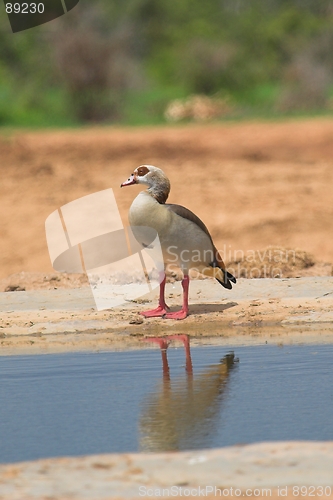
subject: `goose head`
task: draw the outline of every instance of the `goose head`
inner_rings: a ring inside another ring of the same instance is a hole
[[[157,167],[150,165],[143,165],[136,168],[127,181],[123,182],[120,187],[123,187],[135,184],[142,184],[148,186],[148,193],[158,201],[159,203],[164,204],[168,197],[170,190],[170,184],[169,180],[166,176],[162,170]]]

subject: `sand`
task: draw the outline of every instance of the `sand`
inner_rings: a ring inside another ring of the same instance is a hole
[[[0,466],[0,500],[6,500],[78,500],[89,499],[108,500],[120,498],[211,498],[230,497],[261,498],[332,498],[333,443],[284,442],[242,445],[220,449],[158,454],[111,454],[72,458],[66,457]]]
[[[223,289],[214,279],[192,280],[190,287],[190,315],[182,321],[159,318],[143,318],[139,313],[157,303],[158,289],[147,295],[113,308],[97,311],[90,287],[84,286],[80,288],[7,292],[0,293],[0,345],[2,354],[38,353],[87,350],[139,348],[148,346],[141,340],[148,337],[184,333],[190,336],[192,345],[210,338],[227,345],[251,345],[255,343],[272,343],[276,344],[304,342],[321,343],[333,341],[333,277],[306,277],[283,279],[239,279],[237,284],[231,291]],[[166,296],[172,310],[179,308],[181,303],[181,286],[178,281],[166,285]]]

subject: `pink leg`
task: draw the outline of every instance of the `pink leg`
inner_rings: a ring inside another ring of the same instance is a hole
[[[157,337],[148,337],[143,339],[142,340],[142,341],[151,342],[157,343],[159,346],[161,350],[162,361],[163,371],[163,375],[165,379],[169,380],[170,375],[169,374],[169,367],[167,357],[167,349],[169,345],[169,341],[165,338]]]
[[[184,346],[185,350],[186,360],[186,370],[188,373],[192,373],[193,371],[191,356],[190,351],[190,340],[188,335],[184,334],[182,335],[172,335],[167,337],[168,340],[178,340],[182,342]]]
[[[178,320],[185,319],[188,315],[189,310],[188,305],[188,300],[189,280],[189,276],[185,275],[182,281],[183,293],[183,306],[181,310],[176,312],[174,312],[166,313],[164,317],[167,319],[176,319]]]
[[[159,304],[157,308],[152,310],[142,311],[143,312],[139,313],[145,317],[157,317],[164,316],[169,308],[165,302],[165,289],[166,277],[164,273],[164,277],[160,284],[160,289]]]

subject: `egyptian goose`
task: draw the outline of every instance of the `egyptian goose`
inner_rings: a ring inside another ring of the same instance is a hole
[[[129,221],[131,226],[147,226],[157,230],[162,249],[165,268],[179,267],[183,273],[182,285],[183,289],[183,305],[181,310],[176,312],[168,312],[169,308],[165,301],[164,294],[166,278],[164,273],[160,283],[160,294],[158,308],[140,313],[146,317],[155,317],[162,316],[168,319],[183,319],[187,317],[188,309],[189,270],[194,268],[203,275],[213,277],[223,286],[228,289],[232,289],[232,283],[236,283],[235,277],[228,272],[222,259],[213,242],[207,227],[193,212],[180,205],[166,203],[170,190],[170,182],[162,170],[154,166],[148,165],[142,165],[134,170],[128,180],[121,184],[121,187],[137,184],[147,185],[148,189],[139,193],[131,205],[129,213]]]

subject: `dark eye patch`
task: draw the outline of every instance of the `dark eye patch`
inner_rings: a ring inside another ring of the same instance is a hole
[[[137,172],[138,176],[142,176],[146,175],[149,171],[149,170],[146,166],[142,166],[137,169]]]

